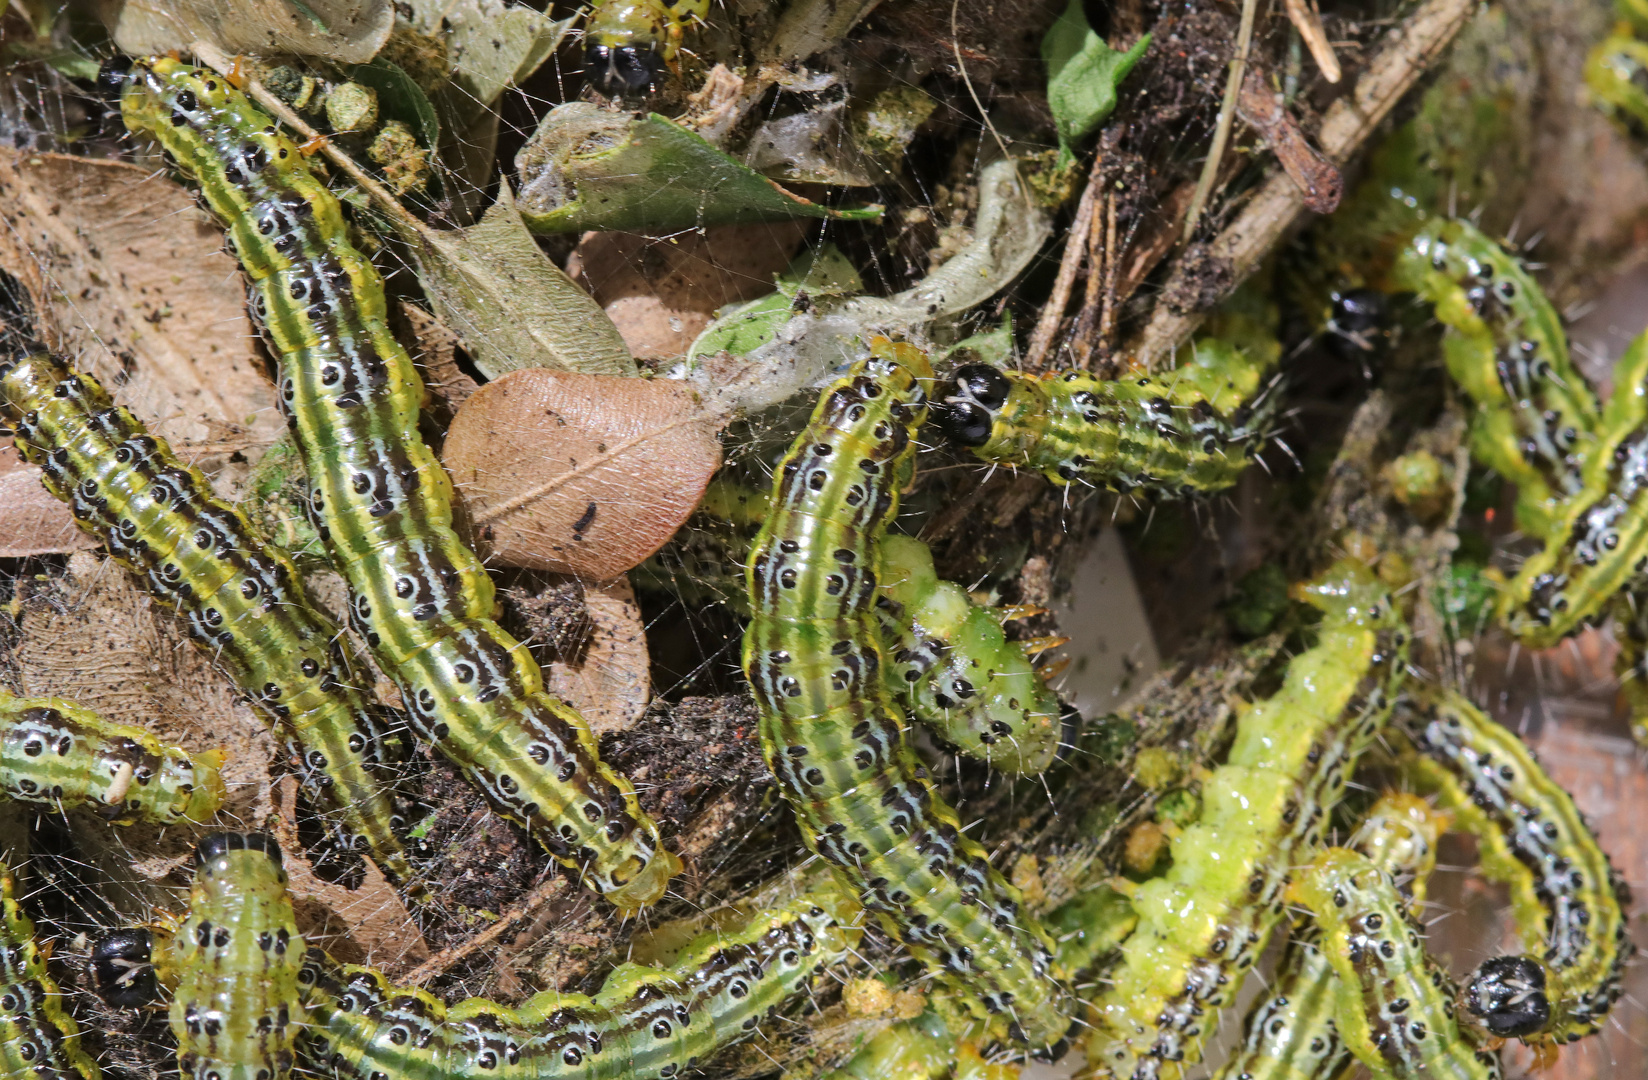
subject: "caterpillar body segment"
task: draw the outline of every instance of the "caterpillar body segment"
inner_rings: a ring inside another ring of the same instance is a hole
[[[1338,978],[1319,945],[1315,928],[1297,925],[1267,996],[1262,996],[1247,1013],[1244,1041],[1215,1076],[1215,1080],[1326,1080],[1341,1074],[1350,1057],[1333,1019],[1338,999]],[[1422,799],[1406,793],[1387,793],[1374,806],[1351,839],[1351,846],[1398,881],[1409,881],[1409,908],[1417,914],[1422,904],[1426,882],[1436,862],[1436,846],[1448,820]]]
[[[997,615],[974,602],[960,586],[938,579],[928,547],[914,538],[889,535],[880,544],[878,574],[881,594],[877,602],[888,662],[885,670],[890,684],[912,713],[964,753],[1011,773],[1034,774],[1044,771],[1056,757],[1069,711],[1054,694],[1018,643],[1007,641]]]
[[[80,1045],[79,1027],[63,1007],[61,991],[46,969],[44,957],[35,939],[33,923],[17,903],[15,882],[8,868],[0,863],[0,1076],[22,1080],[99,1080],[101,1070]]]
[[[192,754],[181,747],[165,745],[144,729],[109,721],[88,710],[58,698],[15,698],[0,691],[0,792],[13,800],[48,803],[59,807],[90,806],[113,824],[203,822],[217,812],[227,794],[220,772],[224,754],[215,750]]]
[[[1104,381],[1079,370],[1033,375],[974,364],[957,369],[936,410],[936,422],[952,443],[969,448],[982,461],[1039,471],[1056,484],[1080,483],[1125,492],[1139,490],[1164,496],[1193,496],[1229,488],[1268,438],[1263,421],[1240,402],[1217,407],[1195,380],[1176,383],[1143,376]]]
[[[852,922],[854,906],[835,897],[810,895],[756,917],[735,933],[709,935],[688,946],[679,962],[667,970],[630,963],[613,970],[596,996],[542,992],[516,1009],[472,998],[449,1008],[423,990],[395,988],[373,968],[335,967],[320,954],[311,954],[302,978],[312,1021],[303,1051],[319,1070],[345,1077],[494,1077],[498,1080],[543,1080],[562,1077],[666,1080],[681,1075],[726,1046],[752,1034],[770,1011],[799,991],[825,966],[843,960],[860,933]]]
[[[1444,346],[1449,375],[1477,402],[1478,416],[1472,440],[1479,460],[1518,484],[1518,520],[1529,530],[1540,534],[1562,516],[1563,504],[1578,495],[1584,486],[1584,467],[1599,425],[1601,410],[1583,377],[1572,364],[1559,317],[1517,259],[1465,221],[1450,219],[1422,223],[1401,250],[1392,276],[1395,287],[1415,292],[1432,304],[1439,320],[1452,330]]]
[[[1319,843],[1359,756],[1381,728],[1405,677],[1408,634],[1387,590],[1361,565],[1345,560],[1295,592],[1324,612],[1316,645],[1290,662],[1281,690],[1242,715],[1228,760],[1204,783],[1202,819],[1172,839],[1173,864],[1167,873],[1138,887],[1132,900],[1140,925],[1122,945],[1122,961],[1111,973],[1112,985],[1094,1001],[1087,1055],[1092,1076],[1133,1080],[1179,1076],[1198,1062],[1218,1014],[1234,997],[1285,911],[1283,896],[1293,866]]]
[[[1543,771],[1522,740],[1455,693],[1448,693],[1403,715],[1403,725],[1419,753],[1404,760],[1408,771],[1454,815],[1459,827],[1477,837],[1483,874],[1510,886],[1513,914],[1526,950],[1550,970],[1544,992],[1550,1003],[1549,1018],[1535,1030],[1511,1031],[1531,1043],[1566,1043],[1597,1030],[1622,992],[1623,968],[1635,951],[1627,935],[1628,889],[1603,852],[1568,794]],[[1504,996],[1484,989],[1476,995],[1485,1005]],[[1507,1004],[1520,1011],[1517,994]],[[1507,973],[1494,976],[1503,984]]]
[[[294,1040],[305,1019],[297,985],[305,944],[297,929],[278,846],[267,835],[225,833],[205,837],[195,854],[196,877],[184,919],[154,958],[161,982],[176,986],[170,1008],[171,1027],[177,1039],[179,1070],[186,1080],[286,1080],[295,1062]]]
[[[1338,977],[1335,1025],[1350,1051],[1378,1077],[1434,1077],[1440,1080],[1498,1080],[1502,1075],[1497,1056],[1455,1021],[1453,983],[1425,952],[1423,934],[1389,875],[1358,853],[1330,847],[1301,873],[1289,895],[1310,909],[1322,931],[1321,948]]]
[[[751,552],[747,582],[752,618],[744,639],[743,664],[761,711],[762,750],[811,847],[837,868],[838,875],[890,934],[982,1013],[1005,1013],[1025,1042],[1042,1047],[1059,1043],[1071,1023],[1074,1008],[1051,971],[1052,947],[1044,932],[1020,912],[1021,897],[961,829],[954,811],[937,795],[909,745],[906,717],[885,686],[885,654],[876,613],[878,551],[901,485],[913,466],[914,435],[925,414],[931,375],[924,353],[879,338],[845,376],[824,390],[812,418],[795,440],[776,477],[770,514]]]
[[[336,567],[351,586],[350,619],[401,692],[415,730],[454,762],[501,813],[525,827],[553,856],[622,909],[638,908],[660,898],[680,861],[660,846],[656,825],[639,809],[632,787],[600,761],[592,733],[577,713],[545,691],[541,670],[525,648],[495,623],[494,587],[479,559],[452,528],[452,484],[417,429],[424,388],[409,356],[388,330],[382,280],[368,259],[350,243],[338,201],[309,169],[297,147],[225,79],[164,56],[104,68],[101,81],[118,89],[127,128],[152,134],[191,177],[222,221],[251,284],[255,311],[282,366],[281,396],[312,486],[310,513]]]
[[[0,407],[13,421],[21,454],[41,465],[47,490],[68,503],[82,529],[100,538],[158,601],[182,614],[191,639],[218,662],[268,720],[299,767],[303,793],[320,817],[333,846],[343,852],[369,852],[385,872],[417,891],[389,793],[393,783],[385,747],[393,745],[391,717],[360,686],[367,679],[343,646],[338,628],[306,600],[298,573],[283,552],[263,542],[238,511],[218,498],[199,471],[179,461],[165,440],[152,436],[128,410],[115,406],[99,383],[42,351],[24,352],[0,362]]]

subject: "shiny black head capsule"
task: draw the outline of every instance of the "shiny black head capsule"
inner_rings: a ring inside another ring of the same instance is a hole
[[[1546,993],[1547,979],[1545,966],[1530,956],[1519,955],[1494,957],[1483,963],[1472,976],[1466,990],[1464,1002],[1466,1010],[1477,1018],[1490,1033],[1499,1037],[1522,1037],[1542,1031],[1551,1021],[1551,1007]]]
[[[116,55],[108,58],[100,65],[96,80],[97,89],[102,96],[111,101],[117,100],[123,93],[128,83],[132,62],[130,58],[122,55]]]
[[[152,936],[147,929],[122,929],[105,934],[93,943],[88,967],[95,992],[112,1007],[135,1008],[151,1003],[157,997],[157,983],[151,962]]]
[[[663,59],[652,48],[630,45],[615,46],[591,43],[585,49],[584,72],[586,81],[599,92],[608,97],[629,97],[647,94],[662,82],[664,71]]]

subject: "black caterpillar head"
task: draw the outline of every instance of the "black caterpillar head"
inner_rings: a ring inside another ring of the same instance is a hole
[[[129,57],[117,54],[108,58],[100,65],[96,79],[96,86],[101,96],[110,102],[118,101],[130,80],[130,74],[133,63]]]
[[[970,364],[958,368],[933,408],[933,417],[939,428],[952,443],[968,447],[980,446],[989,440],[994,424],[994,414],[1004,406],[1012,389],[1012,384],[1002,372],[990,365]]]
[[[656,51],[649,47],[630,45],[616,46],[592,43],[585,48],[584,71],[586,81],[600,93],[608,97],[624,98],[645,95],[662,81],[664,70],[663,60]]]
[[[1392,331],[1392,316],[1389,297],[1374,289],[1359,288],[1332,293],[1330,317],[1327,324],[1329,349],[1344,359],[1361,360],[1382,352],[1390,339]]]
[[[1488,1032],[1499,1037],[1523,1037],[1542,1031],[1551,1021],[1551,1006],[1546,992],[1547,978],[1545,965],[1528,955],[1494,957],[1483,963],[1470,978],[1464,997],[1465,1010],[1479,1019]]]
[[[105,934],[93,943],[88,967],[94,991],[109,1005],[122,1008],[140,1007],[151,1003],[157,997],[157,984],[151,961],[152,935],[147,929],[122,929]]]

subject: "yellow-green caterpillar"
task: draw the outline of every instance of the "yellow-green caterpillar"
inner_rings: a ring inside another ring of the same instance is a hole
[[[419,1078],[538,1080],[560,1077],[666,1080],[709,1060],[716,1051],[752,1034],[767,1013],[804,988],[813,974],[845,957],[859,933],[850,923],[853,905],[834,896],[808,895],[775,910],[759,914],[735,932],[709,935],[688,946],[679,962],[667,969],[627,963],[614,970],[594,997],[548,991],[514,1008],[472,998],[449,1008],[425,991],[393,987],[378,971],[359,967],[335,968],[315,952],[302,973],[312,1021],[301,1050],[320,1073],[369,1080],[415,1080]]]
[[[1350,1055],[1339,1035],[1333,1019],[1337,998],[1337,978],[1312,929],[1297,926],[1278,972],[1272,979],[1270,993],[1254,1004],[1247,1017],[1244,1041],[1216,1075],[1216,1080],[1327,1080],[1340,1074]],[[1423,898],[1427,879],[1436,862],[1436,845],[1446,825],[1445,817],[1436,813],[1423,799],[1404,793],[1389,793],[1374,805],[1351,839],[1351,847],[1398,880],[1411,879],[1410,906],[1416,912]]]
[[[1435,791],[1462,828],[1477,837],[1483,873],[1510,886],[1514,915],[1525,947],[1549,969],[1544,990],[1550,1009],[1544,1018],[1524,1012],[1518,988],[1507,985],[1503,964],[1481,974],[1490,982],[1469,989],[1485,1024],[1498,1035],[1518,1035],[1530,1042],[1570,1042],[1598,1029],[1622,991],[1623,968],[1635,950],[1627,935],[1628,889],[1597,844],[1569,795],[1543,771],[1521,740],[1455,693],[1448,693],[1403,714],[1402,723],[1420,753],[1406,760],[1408,769],[1425,787]]]
[[[166,825],[184,821],[201,822],[210,818],[221,805],[226,792],[219,771],[223,757],[221,750],[192,754],[180,747],[164,745],[142,728],[114,723],[60,698],[23,699],[0,693],[0,792],[12,799],[64,807],[91,806],[113,824],[130,824],[140,820]]]
[[[265,834],[222,833],[203,838],[195,854],[196,875],[184,919],[154,957],[160,981],[176,987],[170,1007],[170,1023],[178,1044],[179,1069],[185,1080],[286,1080],[295,1062],[294,1041],[305,1020],[298,982],[306,943],[297,930],[278,845]]]
[[[1031,660],[1026,645],[1005,638],[1002,614],[977,603],[960,587],[937,577],[930,549],[916,538],[889,534],[879,546],[877,611],[889,664],[884,668],[889,687],[910,714],[959,751],[1004,771],[1022,774],[1042,773],[1055,759],[1064,733],[1080,716],[1060,701]],[[713,481],[691,523],[637,573],[639,587],[673,593],[686,602],[720,601],[747,615],[743,578],[749,543],[769,509],[769,496],[729,481]],[[730,578],[735,568],[737,593]]]
[[[235,509],[216,497],[199,471],[181,463],[164,440],[151,436],[129,411],[115,406],[95,379],[72,371],[44,351],[23,350],[0,363],[0,407],[15,425],[18,450],[42,467],[46,488],[69,504],[82,528],[97,536],[161,603],[179,612],[196,644],[214,658],[266,716],[299,766],[305,796],[320,815],[333,845],[343,852],[369,851],[387,873],[411,886],[412,870],[398,836],[383,748],[390,735],[389,717],[360,685],[369,680],[343,647],[337,626],[306,601],[296,569],[282,552],[263,542]]]
[[[885,686],[885,653],[875,615],[880,540],[914,465],[914,435],[926,413],[930,368],[921,351],[877,338],[869,354],[823,391],[812,418],[795,439],[776,476],[769,516],[751,551],[747,580],[752,618],[744,639],[743,665],[760,707],[763,753],[798,818],[806,843],[831,863],[885,929],[941,978],[987,1010],[1009,1016],[1019,1037],[1040,1048],[1062,1039],[1074,1014],[1067,995],[1052,976],[1050,941],[1020,909],[1021,896],[990,864],[984,851],[962,833],[955,812],[940,799],[909,745],[906,719]]]
[[[643,94],[653,90],[662,80],[666,65],[673,65],[689,23],[702,22],[709,12],[710,0],[594,0],[586,20],[584,63],[585,79],[602,94],[614,97]]]
[[[1282,895],[1293,866],[1319,843],[1359,756],[1383,724],[1405,677],[1407,634],[1387,589],[1359,564],[1344,560],[1295,592],[1324,613],[1316,645],[1289,663],[1282,689],[1241,716],[1229,758],[1203,783],[1201,820],[1173,837],[1170,871],[1138,887],[1132,900],[1140,925],[1122,946],[1122,962],[1111,972],[1111,985],[1095,1001],[1087,1056],[1093,1076],[1134,1080],[1179,1076],[1199,1061],[1220,1009],[1232,1001],[1285,911]]]
[[[44,957],[35,941],[33,924],[17,903],[13,878],[8,868],[0,862],[0,1076],[18,1080],[99,1080],[99,1068],[80,1046],[78,1025],[63,1009],[60,989],[46,971]]]
[[[1439,1080],[1497,1080],[1502,1075],[1497,1057],[1455,1022],[1453,983],[1425,952],[1421,930],[1389,875],[1363,855],[1339,847],[1323,851],[1290,890],[1290,896],[1310,910],[1322,932],[1321,948],[1339,979],[1334,1023],[1349,1050],[1379,1078],[1433,1077]]]
[[[1571,361],[1560,320],[1538,286],[1516,258],[1464,220],[1448,219],[1422,222],[1402,248],[1392,275],[1394,287],[1414,291],[1432,304],[1439,320],[1452,329],[1443,346],[1449,374],[1476,401],[1478,412],[1473,432],[1473,454],[1481,462],[1518,484],[1518,518],[1524,528],[1540,534],[1561,516],[1564,502],[1579,494],[1584,484],[1583,468],[1601,417],[1593,394]]]
[[[636,908],[660,898],[680,861],[660,846],[656,825],[639,809],[632,787],[601,762],[591,730],[577,713],[545,691],[542,672],[527,650],[495,623],[494,587],[482,563],[452,528],[451,481],[416,429],[424,391],[411,359],[387,328],[382,280],[373,265],[349,241],[338,200],[307,168],[297,147],[224,78],[173,59],[106,63],[99,79],[119,96],[127,128],[152,134],[200,187],[208,205],[228,227],[230,242],[251,282],[255,310],[283,367],[280,392],[312,485],[310,512],[335,566],[350,584],[350,619],[401,692],[416,731],[460,767],[499,812],[524,826],[553,855],[621,908]]]

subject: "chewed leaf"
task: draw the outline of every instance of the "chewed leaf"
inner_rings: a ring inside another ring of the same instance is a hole
[[[79,530],[68,508],[43,488],[40,467],[23,463],[13,448],[6,446],[0,449],[0,558],[18,558],[88,549],[98,547],[100,541]]]
[[[589,103],[575,102],[552,109],[515,160],[521,186],[520,205],[527,227],[538,234],[601,229],[655,233],[722,224],[743,224],[799,217],[871,221],[882,214],[879,205],[838,211],[792,194],[707,142],[701,136],[656,113],[640,117],[606,112]]]
[[[624,572],[656,551],[691,513],[722,457],[716,434],[721,418],[706,411],[689,390],[677,384],[530,369],[512,373],[481,388],[463,405],[448,434],[443,460],[464,495],[471,518],[490,543],[490,555],[496,563],[573,573],[602,580]]]
[[[1113,49],[1090,28],[1080,0],[1071,0],[1070,6],[1043,39],[1042,55],[1050,74],[1047,95],[1057,125],[1061,146],[1068,152],[1070,145],[1087,135],[1117,107],[1117,88],[1150,45],[1150,35],[1146,35],[1124,53]]]

